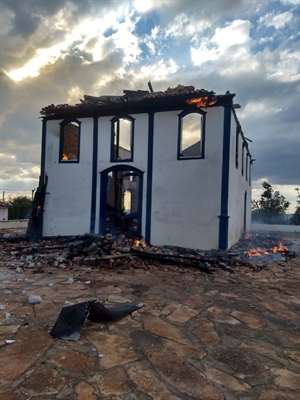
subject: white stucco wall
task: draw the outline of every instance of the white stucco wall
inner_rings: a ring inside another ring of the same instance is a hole
[[[222,144],[223,140],[223,123],[224,107],[217,107],[206,110],[205,159],[177,160],[178,115],[180,111],[155,113],[154,120],[153,178],[152,203],[151,234],[151,243],[155,245],[176,245],[184,247],[207,249],[217,249],[219,236],[219,221],[221,198]]]
[[[131,117],[135,119],[134,124],[134,147],[133,162],[128,162],[124,161],[120,162],[110,162],[111,150],[111,119],[115,116],[100,117],[98,121],[98,166],[97,189],[96,216],[96,227],[95,232],[99,232],[99,221],[100,199],[100,178],[101,180],[100,172],[115,165],[130,165],[143,171],[143,193],[142,216],[142,236],[145,237],[145,216],[146,206],[147,184],[147,172],[146,174],[148,158],[148,114],[130,114]]]
[[[247,192],[246,231],[249,231],[251,226],[251,185],[249,185],[249,156],[248,159],[248,181],[246,181],[246,147],[244,154],[244,175],[242,175],[242,142],[243,144],[241,133],[239,136],[239,149],[238,168],[236,168],[235,156],[236,152],[236,123],[233,113],[231,115],[231,128],[230,151],[229,185],[229,195],[228,210],[229,220],[228,243],[229,248],[235,244],[243,235],[244,231],[244,199],[245,191]]]
[[[84,234],[90,231],[91,194],[92,186],[93,133],[93,118],[78,119],[81,123],[80,146],[80,158],[79,163],[59,163],[60,125],[61,120],[47,121],[46,146],[45,170],[48,175],[47,195],[46,195],[43,219],[43,236],[70,235]]]
[[[8,220],[8,208],[2,207],[0,207],[0,221],[4,221]]]

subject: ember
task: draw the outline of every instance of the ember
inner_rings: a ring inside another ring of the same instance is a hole
[[[261,263],[267,264],[271,262],[280,262],[285,261],[289,258],[293,258],[296,254],[289,251],[287,245],[284,245],[283,242],[278,240],[278,236],[274,235],[266,235],[246,233],[243,239],[233,248],[239,251],[243,251],[245,259],[249,259],[254,263],[263,264]]]

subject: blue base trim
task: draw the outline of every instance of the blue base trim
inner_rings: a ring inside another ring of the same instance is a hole
[[[154,133],[154,112],[149,114],[148,127],[148,152],[147,175],[147,186],[146,209],[146,215],[145,238],[145,242],[150,245],[151,241],[151,224],[152,202],[152,190],[153,168],[153,155]]]
[[[93,154],[92,175],[92,183],[91,202],[91,206],[90,227],[90,233],[94,234],[95,232],[96,209],[96,203],[97,181],[97,172],[98,150],[98,117],[94,117],[93,130]]]
[[[228,218],[229,220],[228,210],[229,181],[230,155],[230,145],[231,123],[231,106],[224,106],[224,118],[223,141],[223,146],[222,169],[221,196],[221,214],[219,217],[219,250],[228,250]]]

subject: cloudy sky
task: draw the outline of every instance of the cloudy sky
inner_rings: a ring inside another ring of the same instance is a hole
[[[252,142],[250,149],[255,160],[253,171],[253,198],[259,195],[262,181],[267,180],[293,203],[290,212],[294,212],[295,202],[295,187],[300,187],[299,44],[299,0],[140,0],[134,1],[110,0],[0,0],[0,53],[0,191],[6,191],[5,195],[29,193],[37,184],[39,174],[41,131],[40,109],[48,104],[75,103],[85,94],[95,95],[122,94],[123,89],[148,89],[147,82],[150,78],[155,91],[182,84],[215,91],[218,95],[229,91],[236,94],[235,101],[242,106],[237,112],[245,134]]]

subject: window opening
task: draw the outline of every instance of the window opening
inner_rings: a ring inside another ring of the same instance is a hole
[[[179,149],[179,158],[201,158],[204,156],[203,151],[203,129],[204,115],[197,113],[189,113],[183,116],[180,116]]]
[[[248,179],[248,154],[246,154],[246,172],[245,174],[246,178],[246,182]]]
[[[113,142],[112,161],[127,160],[132,160],[133,150],[133,120],[126,118],[119,118],[113,121],[112,120],[113,126]]]
[[[61,150],[60,161],[65,162],[71,161],[75,162],[79,162],[79,139],[80,127],[79,123],[75,122],[70,122],[62,125],[61,138]]]

